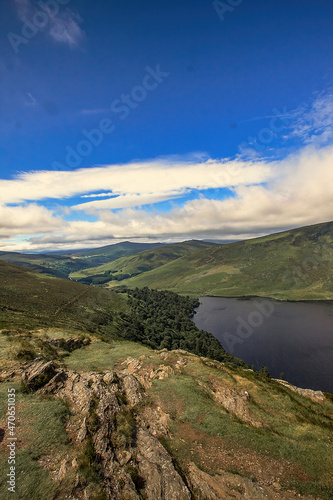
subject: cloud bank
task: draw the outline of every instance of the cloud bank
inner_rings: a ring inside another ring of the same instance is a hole
[[[209,160],[199,163],[170,164],[164,160],[77,170],[72,172],[58,172],[50,171],[23,173],[13,180],[3,180],[0,185],[0,198],[2,202],[0,210],[0,232],[3,238],[9,238],[22,233],[27,235],[27,243],[20,242],[20,249],[14,242],[12,249],[35,250],[63,245],[72,247],[97,245],[115,239],[155,238],[160,239],[200,237],[238,239],[333,219],[333,145],[318,149],[313,146],[307,146],[298,153],[290,155],[280,162],[250,162]],[[66,204],[69,213],[82,213],[81,220],[63,220],[60,213],[55,213],[35,202],[47,198],[62,199],[69,198]],[[166,211],[159,210],[158,205],[152,208],[144,205],[177,198],[195,189],[201,192],[197,198],[178,204]],[[228,187],[230,193],[222,199],[213,199],[204,195],[207,189]],[[98,194],[92,202],[85,197],[101,189],[108,190]],[[72,197],[82,195],[83,203],[73,203]],[[85,214],[94,214],[96,221],[87,220]],[[4,241],[6,249],[9,242]],[[101,199],[100,194],[107,198]]]
[[[0,250],[34,251],[59,248],[78,248],[103,245],[126,239],[145,241],[152,239],[171,241],[194,238],[242,239],[300,226],[333,220],[333,92],[317,95],[313,102],[295,111],[296,120],[293,129],[286,133],[286,140],[295,139],[300,142],[282,160],[280,153],[268,159],[257,155],[253,158],[242,157],[214,159],[202,154],[192,154],[182,158],[177,156],[130,163],[99,166],[68,171],[40,170],[20,173],[11,179],[0,180]],[[21,0],[22,8],[28,3]]]

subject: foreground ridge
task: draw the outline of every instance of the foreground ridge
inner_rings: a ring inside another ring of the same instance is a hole
[[[302,496],[292,483],[293,476],[308,484],[312,480],[302,464],[261,451],[230,441],[224,433],[208,428],[211,412],[223,419],[224,425],[229,425],[256,438],[276,431],[270,412],[277,412],[273,402],[276,397],[291,399],[295,396],[294,405],[312,408],[308,422],[321,412],[322,424],[328,426],[332,415],[330,404],[323,393],[296,388],[284,381],[267,380],[248,369],[230,367],[226,364],[179,350],[172,351],[144,349],[144,354],[120,356],[113,368],[100,371],[80,368],[89,364],[89,356],[102,344],[108,350],[108,344],[95,339],[80,341],[76,338],[62,339],[52,338],[52,345],[72,350],[65,364],[56,360],[47,360],[42,356],[1,372],[1,387],[21,382],[23,404],[48,404],[52,401],[67,405],[67,415],[64,421],[68,443],[64,449],[39,455],[37,459],[39,467],[52,477],[52,484],[60,498],[81,499],[87,498],[130,499],[218,499],[222,498],[279,499],[291,499]],[[270,391],[271,408],[264,408],[258,390],[265,392]],[[287,425],[286,409],[280,408],[280,425]],[[198,412],[196,407],[201,398],[206,406]],[[307,494],[301,498],[329,498]],[[76,356],[77,370],[71,367]]]

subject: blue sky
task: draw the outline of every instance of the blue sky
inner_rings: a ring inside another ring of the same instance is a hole
[[[195,238],[237,239],[333,219],[331,182],[332,169],[333,53],[333,3],[329,0],[302,0],[271,2],[258,0],[198,1],[129,1],[125,2],[81,0],[2,0],[0,8],[0,112],[0,249],[34,251],[45,249],[98,246],[126,239],[147,241],[152,238],[167,241]]]

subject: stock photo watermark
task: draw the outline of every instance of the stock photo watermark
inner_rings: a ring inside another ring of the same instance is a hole
[[[288,112],[284,105],[282,112],[275,108],[273,108],[268,125],[268,126],[261,128],[255,136],[248,136],[247,141],[243,141],[239,146],[239,151],[247,150],[252,148],[261,153],[285,130],[287,130],[291,125],[293,120],[298,116],[293,112]],[[214,175],[214,179],[219,183],[232,185],[232,180],[241,173],[241,164],[237,162],[233,162],[226,165],[218,174]]]
[[[223,2],[219,0],[214,0],[213,2],[213,6],[222,23],[225,19],[225,14],[228,13],[232,13],[235,9],[237,7],[243,3],[243,0],[228,0],[225,2]]]
[[[10,32],[6,35],[15,53],[17,55],[22,44],[26,45],[31,40],[49,24],[51,20],[57,16],[59,12],[59,6],[67,5],[72,0],[39,0],[37,3],[41,10],[37,10],[28,20],[27,16],[22,16],[23,24],[21,30],[21,34]]]
[[[237,324],[233,333],[224,332],[223,337],[223,345],[231,354],[235,353],[235,344],[242,344],[251,337],[255,330],[263,325],[265,320],[271,317],[275,310],[274,300],[270,299],[258,299],[254,301],[254,309],[245,317],[239,316],[236,318]],[[302,284],[302,281],[306,282],[307,278],[330,259],[332,254],[332,240],[329,236],[327,243],[323,245],[320,252],[313,252],[312,255],[305,258],[296,266],[282,274],[281,283],[281,287],[296,288]]]
[[[116,128],[114,121],[107,117],[103,117],[99,122],[96,128],[90,130],[84,129],[80,132],[85,138],[81,140],[74,147],[67,145],[66,150],[65,164],[57,161],[52,162],[52,168],[56,170],[69,168],[74,169],[80,166],[84,158],[90,155],[95,147],[99,147],[102,143],[105,136],[108,136],[114,132]],[[170,74],[170,73],[161,70],[159,63],[154,70],[149,66],[145,67],[146,73],[141,84],[133,87],[129,94],[122,94],[119,98],[112,101],[110,108],[112,113],[119,116],[118,118],[122,121],[128,118],[132,111],[138,107],[147,97],[148,93],[156,89]]]
[[[313,273],[326,261],[325,256],[327,252],[328,256],[327,260],[331,258],[332,252],[333,242],[331,238],[328,238],[328,241],[326,245],[323,245],[320,252],[315,252],[310,256],[306,257],[299,265],[292,267],[292,269],[285,272],[282,279],[284,283],[288,286],[292,287],[292,286],[296,287],[300,285],[302,281],[304,281]]]
[[[237,327],[235,333],[224,332],[223,337],[223,345],[229,353],[233,354],[235,349],[235,345],[244,343],[244,341],[251,337],[255,329],[263,325],[265,319],[271,317],[275,310],[274,303],[268,299],[254,300],[255,309],[249,313],[245,319],[239,315],[237,318]]]
[[[8,491],[15,494],[16,488],[16,444],[17,440],[16,433],[16,393],[15,388],[9,388],[8,391],[7,423],[8,433],[7,441],[8,455],[8,459],[7,461],[9,466],[7,476]]]
[[[264,127],[260,129],[256,136],[248,136],[247,141],[242,142],[239,147],[240,149],[245,148],[252,147],[259,152],[263,152],[267,147],[270,144],[286,129],[290,127],[292,120],[297,116],[292,112],[288,112],[285,105],[281,113],[277,108],[273,108],[268,127]]]

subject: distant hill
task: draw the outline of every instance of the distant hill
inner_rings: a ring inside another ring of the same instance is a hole
[[[148,286],[157,289],[166,289],[193,296],[207,295],[224,296],[267,296],[280,299],[299,300],[333,300],[333,222],[327,222],[240,242],[212,247],[176,260],[132,278],[125,280],[120,283],[131,288]],[[111,282],[110,286],[115,286],[115,282]]]
[[[122,257],[135,254],[145,250],[156,248],[165,244],[159,242],[153,243],[138,243],[125,241],[119,243],[91,249],[77,250],[79,251],[62,252],[63,257],[64,256],[89,260],[94,263],[94,265],[100,265],[108,261],[115,260]],[[102,259],[103,263],[98,261]],[[98,264],[94,262],[99,262]]]
[[[85,283],[102,284],[111,281],[121,281],[125,279],[160,267],[167,263],[201,250],[209,248],[216,245],[212,243],[196,240],[191,240],[180,243],[164,245],[146,250],[131,256],[124,257],[102,265],[102,266],[88,268],[72,273],[71,278]]]
[[[76,251],[64,251],[36,254],[25,254],[17,252],[0,252],[0,259],[10,262],[16,265],[22,266],[31,270],[61,278],[68,278],[69,274],[87,267],[98,266],[125,256],[129,256],[142,251],[163,246],[163,243],[141,243],[123,242],[117,244],[91,249]]]

